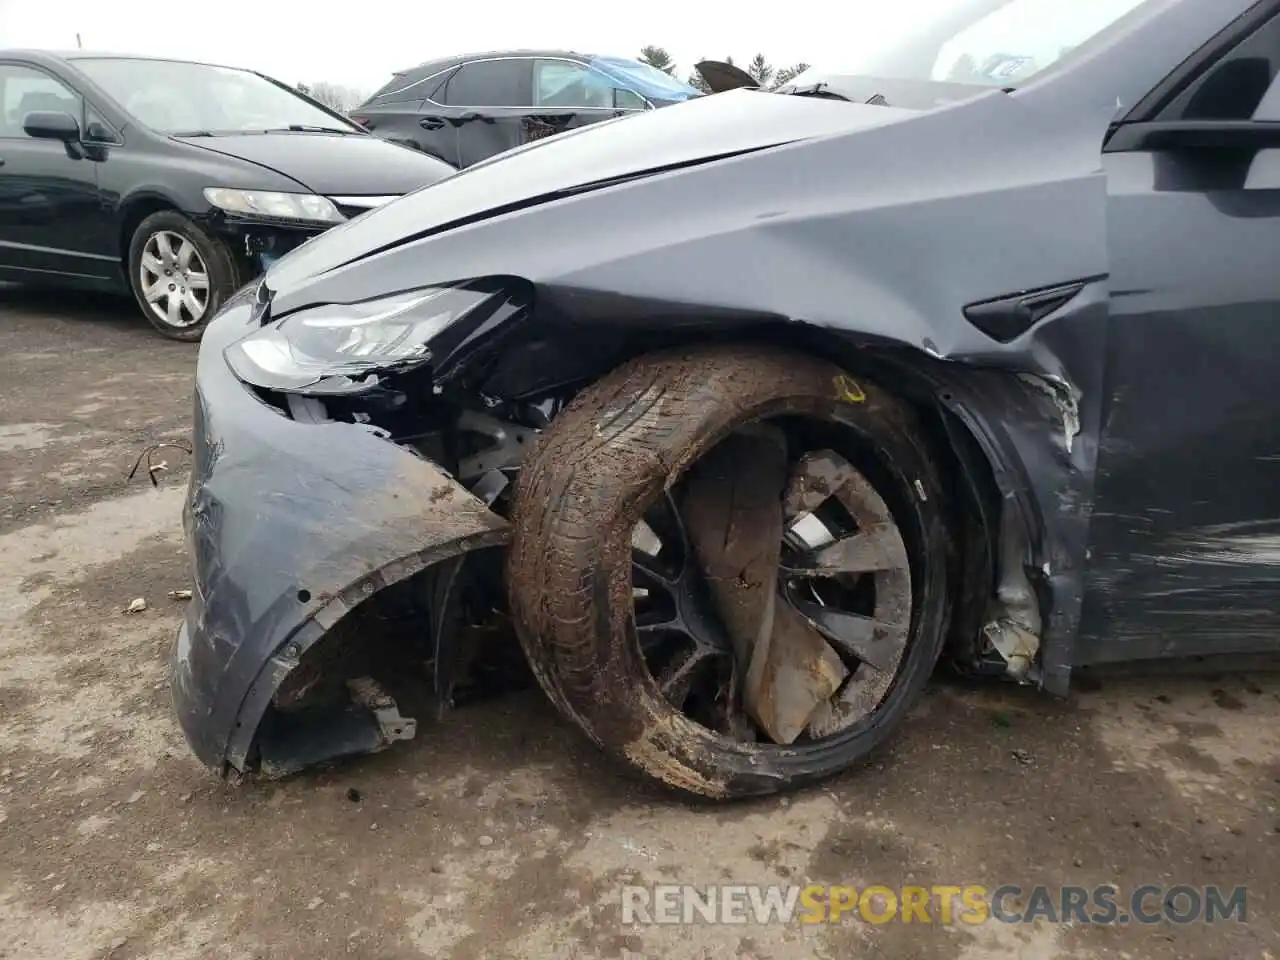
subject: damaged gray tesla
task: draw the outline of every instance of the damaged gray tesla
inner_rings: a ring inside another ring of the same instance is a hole
[[[624,765],[685,793],[723,799],[793,788],[851,767],[889,737],[938,663],[1067,692],[1074,669],[1099,663],[1275,649],[1279,616],[1276,379],[1280,354],[1280,23],[1277,0],[956,0],[908,39],[838,73],[809,73],[781,91],[735,90],[557,136],[500,156],[337,227],[292,252],[227,304],[205,333],[198,360],[193,472],[184,519],[196,583],[172,659],[176,711],[192,749],[212,769],[275,776],[404,740],[507,653],[523,659],[558,710]]]

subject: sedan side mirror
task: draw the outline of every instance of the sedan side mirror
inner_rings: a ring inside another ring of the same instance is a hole
[[[23,130],[30,138],[56,140],[66,143],[80,141],[80,128],[77,120],[70,113],[55,111],[38,111],[26,114],[23,123]]]

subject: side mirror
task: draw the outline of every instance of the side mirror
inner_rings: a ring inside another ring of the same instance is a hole
[[[1104,148],[1104,152],[1154,151],[1159,150],[1204,151],[1253,151],[1280,148],[1280,122],[1247,120],[1192,120],[1161,122],[1139,122],[1118,126]]]
[[[30,138],[56,140],[66,143],[75,142],[80,139],[80,128],[78,122],[70,113],[55,111],[39,111],[26,114],[23,123],[23,130]]]

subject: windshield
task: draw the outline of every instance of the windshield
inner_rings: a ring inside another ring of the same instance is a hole
[[[163,133],[239,133],[281,129],[323,127],[359,134],[360,129],[322,110],[296,94],[250,71],[188,62],[117,58],[84,58],[75,60],[75,65],[146,126]]]
[[[592,58],[592,64],[604,72],[625,83],[632,89],[650,99],[684,100],[701,94],[697,89],[648,64],[624,58],[606,57]]]
[[[1123,17],[1162,0],[946,0],[936,4],[905,39],[886,45],[852,61],[829,64],[820,72],[904,80],[933,81],[1006,87],[1018,85],[1071,56],[1076,49],[1107,34]],[[801,87],[807,80],[802,74],[793,82]],[[819,71],[805,72],[816,77]]]

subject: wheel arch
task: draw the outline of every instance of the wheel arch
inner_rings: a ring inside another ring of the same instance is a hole
[[[912,345],[802,323],[786,322],[743,331],[741,335],[819,356],[899,396],[914,407],[924,425],[926,441],[944,476],[955,478],[949,517],[958,542],[948,579],[952,586],[951,619],[943,654],[961,673],[1032,679],[1055,693],[1065,693],[1070,672],[1057,669],[1064,656],[1061,641],[1052,648],[1044,641],[1053,626],[1062,631],[1063,609],[1078,598],[1070,581],[1065,588],[1051,574],[1063,579],[1058,530],[1046,515],[1026,460],[1028,434],[1049,436],[1066,417],[1047,382],[1009,369],[941,360]]]
[[[130,248],[134,233],[145,219],[155,213],[165,210],[181,212],[180,204],[172,197],[158,190],[144,189],[133,193],[122,201],[119,214],[118,251],[118,261],[124,277],[128,280]]]
[[[146,189],[131,195],[122,207],[123,214],[120,219],[122,253],[120,262],[124,281],[148,320],[163,334],[181,340],[198,340],[204,327],[228,297],[241,287],[246,273],[234,250],[212,231],[206,218],[189,213],[189,207],[176,202],[167,193]],[[171,222],[161,229],[179,232],[197,247],[209,273],[208,300],[203,318],[186,326],[172,327],[162,323],[157,324],[153,313],[143,301],[143,294],[136,284],[137,277],[134,259],[142,227],[152,218],[163,218]]]
[[[1043,540],[1040,516],[1016,452],[999,423],[1000,404],[1008,398],[991,384],[1015,379],[1011,374],[939,360],[909,345],[793,321],[753,318],[720,318],[713,324],[654,324],[639,337],[596,326],[590,331],[593,349],[544,353],[533,363],[507,363],[507,358],[520,355],[531,342],[547,345],[572,334],[551,332],[536,323],[503,344],[499,358],[478,377],[465,364],[440,371],[459,386],[478,387],[488,396],[531,396],[557,385],[571,390],[594,381],[629,359],[655,350],[729,340],[765,344],[827,360],[900,396],[914,408],[926,430],[925,441],[945,477],[954,479],[949,519],[958,541],[948,581],[953,584],[951,619],[944,655],[963,672],[1004,674],[1010,667],[997,653],[986,651],[983,630],[1005,565],[1023,566],[1021,552],[1032,551]],[[1037,635],[1044,612],[1037,610],[1031,619]]]
[[[798,350],[837,364],[852,375],[873,382],[904,400],[915,410],[924,433],[922,437],[943,478],[951,481],[947,512],[949,525],[957,540],[947,578],[952,587],[944,657],[962,673],[1005,673],[1004,662],[984,656],[982,631],[1000,575],[1002,505],[1011,486],[1007,479],[1018,468],[990,430],[987,414],[975,404],[965,386],[965,372],[920,350],[899,344],[851,339],[846,333],[806,324],[766,325],[745,339],[760,339],[782,349]]]

